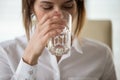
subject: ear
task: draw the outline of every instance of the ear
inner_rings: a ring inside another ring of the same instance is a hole
[[[30,14],[34,14],[34,12],[33,7],[30,11]]]

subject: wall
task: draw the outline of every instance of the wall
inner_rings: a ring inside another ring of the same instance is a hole
[[[116,70],[117,72],[118,80],[120,80],[120,35],[119,37],[120,31],[120,0],[86,0],[86,4],[87,14],[88,19],[98,19],[102,20],[104,19],[108,19],[112,21],[112,33],[113,31],[112,36],[112,43],[113,47],[114,59]]]
[[[21,0],[11,0],[13,1],[7,0],[0,0],[0,42],[6,40],[13,39],[17,36],[19,36],[23,34],[24,34],[24,29],[22,24],[21,11]]]

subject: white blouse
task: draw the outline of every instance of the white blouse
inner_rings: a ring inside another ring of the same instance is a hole
[[[81,40],[81,44],[79,43],[77,38],[74,39],[71,49],[71,51],[69,54],[63,55],[60,61],[58,63],[55,56],[53,55],[45,48],[41,56],[39,57],[38,64],[31,66],[27,64],[22,60],[22,56],[24,52],[26,46],[28,42],[25,36],[23,36],[18,38],[17,38],[14,40],[3,42],[0,45],[0,80],[116,80],[115,70],[114,67],[113,60],[111,54],[112,54],[109,48],[105,45],[96,41],[95,41],[88,39],[83,39]]]

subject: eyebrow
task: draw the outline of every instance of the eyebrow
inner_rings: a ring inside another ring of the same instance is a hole
[[[52,4],[54,3],[47,1],[41,1],[41,3]]]
[[[72,0],[69,0],[67,1],[64,2],[67,3],[74,1]]]
[[[41,1],[41,3],[54,4],[52,2],[46,1]],[[65,1],[64,3],[68,3],[74,1],[72,0],[67,0],[69,1]]]

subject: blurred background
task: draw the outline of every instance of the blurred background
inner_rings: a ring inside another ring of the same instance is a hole
[[[105,21],[107,20],[111,22],[112,29],[111,30],[112,33],[111,34],[112,38],[111,36],[111,41],[112,49],[114,57],[115,66],[117,73],[118,80],[120,80],[120,0],[85,0],[86,7],[87,17],[88,20],[99,21],[99,20],[101,21]],[[25,34],[25,33],[22,22],[21,7],[21,0],[11,0],[13,1],[7,0],[0,0],[0,42],[7,40],[14,39],[14,38]]]

